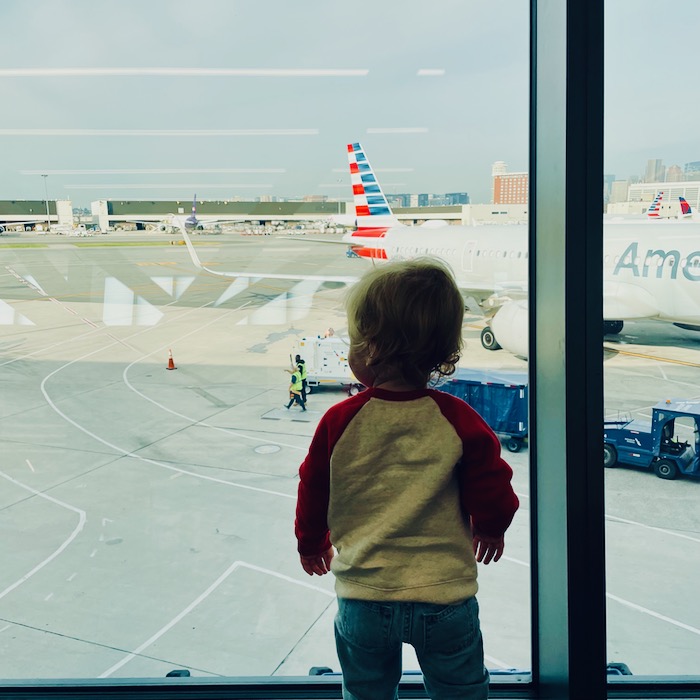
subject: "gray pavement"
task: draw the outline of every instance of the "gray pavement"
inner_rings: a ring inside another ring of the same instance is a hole
[[[292,281],[258,279],[243,284],[198,273],[175,237],[130,234],[120,240],[152,244],[112,246],[118,238],[76,239],[41,237],[42,248],[12,247],[33,237],[0,237],[0,379],[3,389],[0,404],[0,562],[0,678],[162,677],[172,668],[189,668],[195,676],[305,675],[311,666],[339,667],[333,646],[332,618],[335,607],[332,576],[311,579],[300,569],[292,530],[298,469],[322,411],[346,396],[340,388],[312,392],[307,414],[282,408],[287,399],[289,353],[298,338],[345,327],[341,288],[328,284],[312,291]],[[651,473],[617,468],[606,472],[609,660],[626,662],[635,674],[700,674],[700,604],[696,595],[700,561],[699,481],[661,481]],[[700,335],[661,324],[638,323],[606,344],[606,413],[645,416],[653,404],[667,396],[700,397]],[[509,533],[503,561],[480,570],[480,601],[488,666],[530,668],[528,450],[516,454],[506,453],[522,505]],[[202,260],[216,269],[359,275],[370,263],[345,257],[343,247],[276,238],[227,235],[196,238]],[[523,367],[525,363],[503,352],[486,352],[479,344],[480,318],[467,318],[464,367]],[[165,370],[170,349],[178,370]],[[406,653],[405,668],[416,668],[414,655]]]

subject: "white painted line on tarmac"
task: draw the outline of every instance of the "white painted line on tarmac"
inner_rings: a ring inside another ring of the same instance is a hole
[[[58,500],[16,480],[3,472],[0,472],[0,476],[20,487],[38,496],[54,503],[62,507],[77,513],[79,517],[78,523],[69,537],[48,557],[15,582],[0,592],[0,599],[22,584],[58,556],[75,538],[85,525],[86,519],[86,513],[82,510]]]
[[[89,554],[90,558],[94,558],[98,550],[96,549],[95,549]]]
[[[610,593],[605,593],[608,598],[634,610],[668,623],[697,635],[700,635],[700,629],[686,624],[674,619],[628,601]]]
[[[28,460],[30,459],[25,459],[26,463],[32,472],[35,472],[35,470],[30,461]]]
[[[288,582],[316,591],[333,598],[335,597],[335,593],[279,573],[241,561],[235,561],[201,594],[169,622],[132,652],[128,654],[118,662],[101,674],[98,678],[106,678],[125,665],[172,628],[203,601],[238,568],[246,568],[279,578]]]
[[[0,633],[1,633],[10,628],[11,626],[12,625],[8,624],[6,625],[0,629]]]
[[[48,602],[53,596],[54,595],[53,592],[51,592],[44,598],[44,602]]]
[[[512,668],[512,664],[508,664],[505,662],[489,655],[484,654],[484,660],[488,662],[492,665],[499,666],[502,668]]]
[[[530,566],[529,562],[528,562],[511,557],[506,555],[502,555],[501,560],[507,561],[529,568]]]
[[[66,580],[66,581],[70,582],[75,579],[76,575],[77,577],[77,572],[73,572]]]
[[[233,429],[225,428],[208,423],[186,415],[174,410],[155,400],[135,388],[130,382],[127,375],[130,369],[135,365],[154,354],[163,351],[169,345],[165,345],[146,354],[129,364],[124,370],[122,374],[123,380],[127,387],[142,398],[166,412],[188,421],[194,425],[210,428],[238,438],[266,444],[274,444],[303,452],[306,452],[308,448],[279,441],[270,440],[269,437],[262,438],[255,436],[250,436]],[[217,318],[198,329],[194,330],[178,339],[180,341],[188,336],[199,332],[208,326],[221,321]],[[243,305],[234,310],[239,310],[245,307],[249,302]]]
[[[690,536],[683,533],[648,525],[635,521],[605,514],[606,519],[618,522],[632,525],[646,529],[648,529],[683,539],[689,540],[695,542],[700,543],[700,538]]]
[[[648,608],[639,605],[610,593],[606,591],[606,597],[619,603],[624,606],[636,611],[642,613],[690,632],[700,636],[700,629],[697,628],[656,612]],[[528,567],[528,563],[504,555],[502,559]],[[678,534],[656,528],[650,528],[669,534]],[[650,527],[629,521],[624,521],[644,527]]]
[[[112,449],[119,454],[175,472],[189,475],[199,479],[238,488],[294,500],[297,495],[293,495],[239,483],[201,474],[188,470],[172,466],[159,461],[144,457],[133,452],[120,447],[100,437],[72,419],[62,411],[58,407],[51,399],[46,389],[46,383],[54,376],[66,368],[87,358],[102,352],[116,343],[111,343],[104,347],[85,354],[70,361],[45,376],[40,385],[40,389],[46,401],[53,410],[66,421],[85,434],[104,445]],[[221,319],[216,319],[202,327],[205,327]],[[270,439],[265,438],[264,442],[268,443]],[[240,307],[231,311],[239,310],[244,307]],[[169,347],[170,343],[162,347]],[[230,435],[232,431],[227,431]]]

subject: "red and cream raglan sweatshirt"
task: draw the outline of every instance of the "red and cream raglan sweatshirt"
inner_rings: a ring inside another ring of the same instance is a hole
[[[371,388],[330,408],[320,421],[300,472],[295,528],[300,555],[316,556],[333,545],[338,551],[332,563],[338,597],[371,600],[424,602],[451,604],[470,598],[477,592],[477,575],[469,518],[478,534],[500,537],[508,527],[519,505],[511,484],[512,470],[500,455],[500,442],[481,417],[461,399],[433,389],[399,392]]]

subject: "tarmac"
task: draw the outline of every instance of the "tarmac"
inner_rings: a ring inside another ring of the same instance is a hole
[[[334,592],[332,576],[310,578],[300,568],[293,531],[297,472],[321,414],[346,396],[340,387],[311,392],[306,415],[296,407],[286,410],[289,354],[298,338],[321,333],[329,326],[344,334],[343,287],[264,279],[265,272],[359,275],[372,263],[345,257],[343,246],[319,245],[303,237],[200,236],[195,242],[203,262],[217,269],[261,271],[260,278],[244,281],[211,277],[194,269],[185,249],[165,234],[84,239],[42,236],[39,247],[16,247],[37,239],[3,237],[0,279],[0,442],[3,458],[0,468],[0,678],[161,678],[176,667],[201,677],[306,675],[312,666],[339,668],[333,641]],[[620,468],[606,471],[608,590],[608,657],[643,675],[700,673],[700,603],[696,594],[700,559],[700,480],[661,481],[650,472]],[[651,406],[665,397],[700,397],[700,335],[660,323],[634,323],[605,345],[605,413],[648,418]],[[522,505],[507,535],[505,556],[498,564],[481,567],[479,600],[488,668],[530,669],[529,452],[503,453],[514,470],[513,483]],[[524,368],[527,363],[506,353],[485,351],[478,342],[483,319],[469,314],[463,327],[466,344],[462,367]],[[417,669],[414,654],[406,649],[404,668]],[[177,371],[166,371],[170,351]]]

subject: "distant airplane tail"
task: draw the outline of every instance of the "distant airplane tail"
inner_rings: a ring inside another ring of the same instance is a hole
[[[196,215],[196,203],[197,205],[196,197],[195,193],[193,197],[193,202],[191,211],[191,215],[185,220],[185,225],[191,228],[196,228],[198,223]]]
[[[689,204],[685,198],[679,195],[679,200],[681,211],[681,217],[690,217],[693,213],[691,208]]]
[[[660,216],[661,203],[663,199],[664,191],[659,191],[652,202],[647,211],[647,216],[651,218],[659,218]]]
[[[357,230],[365,235],[368,229],[374,230],[394,226],[398,223],[379,184],[362,147],[360,143],[350,143],[347,147],[354,201]]]

